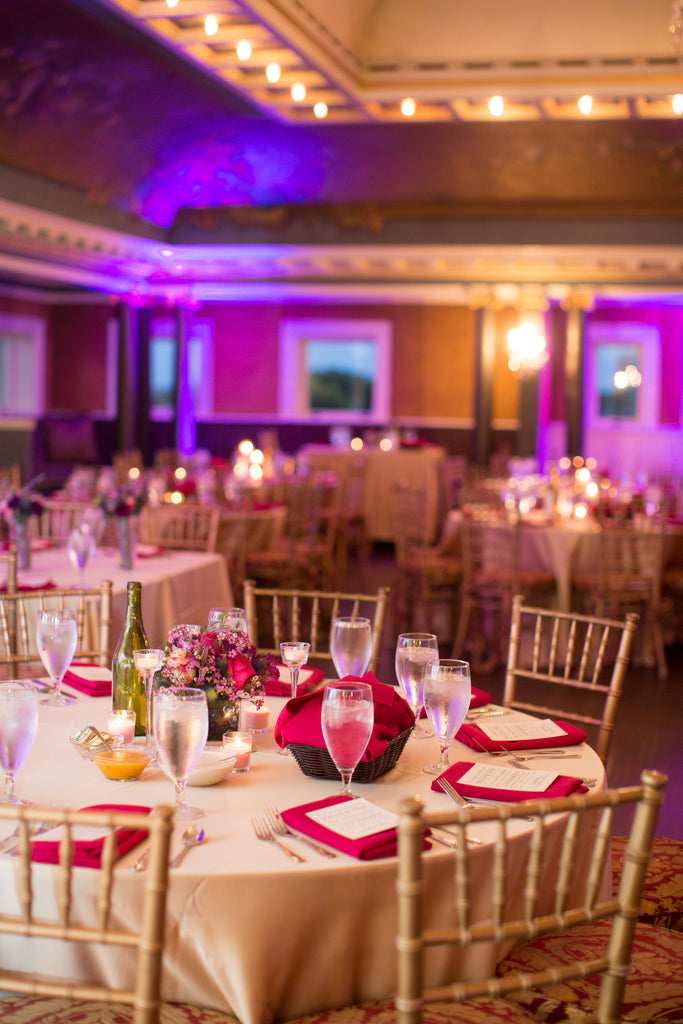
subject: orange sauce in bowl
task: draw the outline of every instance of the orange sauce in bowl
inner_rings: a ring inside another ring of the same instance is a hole
[[[112,751],[106,751],[94,756],[95,763],[104,775],[111,780],[132,780],[138,778],[149,762],[149,756],[143,751],[122,748]]]

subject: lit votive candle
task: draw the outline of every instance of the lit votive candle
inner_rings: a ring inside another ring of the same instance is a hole
[[[267,732],[269,724],[269,706],[266,701],[260,707],[248,700],[241,700],[239,725],[241,730],[251,730],[258,733]]]
[[[108,730],[112,735],[120,737],[122,744],[128,744],[133,742],[136,719],[136,712],[132,709],[115,709],[109,713],[107,725]]]
[[[228,732],[223,735],[222,746],[227,756],[235,755],[236,759],[234,767],[234,772],[248,772],[250,769],[250,758],[252,746],[252,735],[251,731],[241,730],[240,731]]]

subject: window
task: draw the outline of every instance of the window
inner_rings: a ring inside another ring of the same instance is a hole
[[[326,421],[349,422],[386,422],[390,417],[391,358],[391,325],[384,320],[298,320],[282,322],[280,333],[279,366],[279,415],[297,419],[324,417]]]
[[[176,355],[177,351],[176,326],[173,320],[154,321],[150,342],[150,410],[152,418],[158,420],[171,419],[173,415],[173,400],[176,384]],[[205,382],[213,379],[213,336],[210,322],[198,321],[191,325],[191,331],[188,342],[189,384],[196,416],[208,415],[213,411],[212,390],[204,386]]]
[[[657,329],[651,325],[635,323],[611,323],[597,322],[591,325],[587,336],[586,359],[586,419],[588,428],[603,428],[620,423],[630,423],[636,425],[655,425],[659,419],[660,377],[660,341]]]
[[[45,350],[45,326],[43,320],[36,317],[2,314],[0,318],[0,415],[41,415],[44,411]]]

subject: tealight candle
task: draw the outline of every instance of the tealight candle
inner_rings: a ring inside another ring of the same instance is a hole
[[[246,700],[242,700],[240,710],[240,715],[239,724],[241,730],[250,730],[259,733],[268,731],[269,721],[269,706],[267,702],[264,702],[261,707],[257,707],[253,702]]]
[[[250,758],[252,746],[252,735],[251,731],[236,731],[224,733],[222,742],[223,748],[227,756],[237,755],[234,767],[234,772],[248,772],[250,769]]]
[[[133,742],[136,719],[136,712],[132,709],[114,709],[109,713],[107,725],[108,731],[113,735],[120,737],[122,743],[127,744]]]

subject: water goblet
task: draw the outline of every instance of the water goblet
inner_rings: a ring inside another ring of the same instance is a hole
[[[83,525],[72,530],[69,535],[67,542],[67,547],[70,560],[73,567],[78,570],[80,585],[85,586],[85,567],[95,547],[95,539],[93,534],[87,526]]]
[[[427,665],[424,678],[424,702],[428,717],[439,742],[440,750],[440,758],[438,763],[427,766],[422,770],[429,774],[439,775],[449,767],[448,749],[455,735],[465,718],[470,704],[471,694],[470,665],[466,661],[451,659],[439,659]]]
[[[246,613],[243,608],[235,607],[215,607],[210,610],[207,625],[207,630],[226,631],[230,632],[239,630],[247,632]]]
[[[307,662],[310,650],[310,643],[301,641],[293,641],[289,642],[282,642],[280,645],[282,660],[288,666],[290,674],[291,698],[295,698],[297,689],[300,668]],[[280,755],[288,756],[292,753],[286,746],[277,750]]]
[[[146,648],[133,650],[135,667],[143,678],[145,689],[146,711],[146,731],[145,750],[151,760],[155,760],[155,752],[152,740],[152,686],[154,674],[160,667],[164,658],[164,651],[160,649],[153,649]]]
[[[25,761],[36,735],[38,721],[37,698],[34,690],[22,686],[18,680],[0,686],[0,763],[5,773],[4,791],[0,803],[16,805],[21,804],[30,805],[30,801],[20,800],[15,796],[15,774]]]
[[[415,715],[413,734],[416,738],[427,738],[433,735],[431,731],[422,727],[418,722],[424,703],[423,697],[424,677],[427,665],[438,659],[438,640],[435,634],[415,632],[398,635],[395,656],[395,670],[400,689]]]
[[[372,633],[370,619],[356,616],[334,618],[332,623],[330,639],[330,653],[339,678],[349,675],[362,677],[366,671],[372,652]]]
[[[174,818],[179,821],[201,818],[205,813],[199,808],[191,807],[186,803],[184,794],[186,781],[195,767],[204,748],[208,734],[208,705],[205,691],[197,688],[186,688],[174,692],[167,690],[157,690],[154,694],[154,736],[156,744],[158,761],[163,771],[174,783],[175,791]]]
[[[53,686],[47,696],[41,699],[40,703],[55,706],[63,706],[73,703],[74,699],[61,694],[61,682],[73,658],[78,643],[76,614],[73,610],[63,609],[53,609],[39,611],[36,636],[38,652],[52,682]]]
[[[358,763],[366,749],[372,733],[374,722],[374,705],[371,685],[360,682],[338,682],[325,685],[321,714],[322,731],[328,751],[343,780],[340,795],[351,795],[351,780]]]

